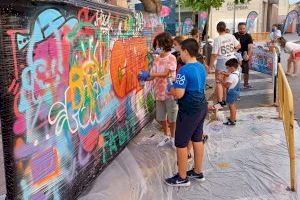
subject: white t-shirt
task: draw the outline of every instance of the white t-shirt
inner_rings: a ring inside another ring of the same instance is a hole
[[[284,51],[287,53],[291,53],[293,51],[300,51],[300,45],[292,42],[287,42],[285,46]]]
[[[243,58],[241,54],[242,53],[236,52],[235,51],[234,55],[238,61],[238,62],[242,62],[243,60]]]
[[[276,32],[271,32],[270,34],[270,38],[271,40],[275,40],[280,37],[282,36],[281,31],[279,30],[274,31]]]
[[[226,82],[229,82],[230,84],[229,89],[233,89],[238,83],[239,81],[239,76],[240,72],[237,70],[233,72],[226,78]]]
[[[234,56],[234,48],[240,44],[239,42],[233,35],[229,34],[225,34],[223,35],[219,35],[216,39],[215,37],[212,51],[212,54],[216,54],[218,55],[217,59],[226,59],[226,60],[231,57]]]

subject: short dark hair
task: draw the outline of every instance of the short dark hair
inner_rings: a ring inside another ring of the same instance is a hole
[[[222,21],[218,23],[217,26],[217,30],[220,34],[221,33],[226,31],[226,26],[225,22]]]
[[[199,30],[197,28],[193,28],[190,33],[192,36],[199,34]]]
[[[282,48],[285,48],[285,46],[287,42],[287,41],[284,37],[280,37],[278,38],[277,39],[277,40]]]
[[[154,41],[157,42],[158,42],[159,46],[165,51],[171,51],[171,50],[173,46],[173,40],[171,34],[167,32],[163,32],[159,34],[155,37]]]
[[[232,58],[230,59],[224,64],[228,67],[235,67],[233,68],[237,69],[239,64],[238,65],[238,60],[236,58]]]
[[[238,25],[238,27],[244,25],[246,26],[246,23],[244,22],[240,22]]]
[[[157,38],[155,37],[152,44],[153,49],[156,49],[157,43]]]
[[[194,39],[192,38],[191,38],[184,40],[181,44],[181,49],[183,50],[187,50],[190,56],[193,57],[197,57],[199,53],[199,46],[198,42]]]

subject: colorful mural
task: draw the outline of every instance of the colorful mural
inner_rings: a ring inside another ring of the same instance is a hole
[[[4,9],[0,10],[0,21],[5,22],[0,24],[0,45],[2,46],[0,68],[1,115],[8,197],[8,199],[57,199],[75,199],[78,195],[110,162],[153,116],[154,104],[150,82],[142,88],[138,85],[137,75],[140,70],[149,68],[152,59],[148,52],[150,34],[146,37],[143,33],[146,22],[142,13],[132,13],[116,10],[116,7],[110,7],[97,4],[89,4],[95,7],[76,7],[70,4],[64,6],[44,3],[31,4],[19,1],[19,3],[11,4]],[[83,5],[86,1],[80,1]],[[155,27],[151,28],[155,33]]]
[[[176,35],[176,1],[174,0],[162,0],[162,7],[160,15],[160,20],[162,23],[164,27],[164,30],[172,34],[172,35]],[[135,5],[135,9],[138,11],[144,11],[144,7],[142,3],[139,3]],[[148,14],[152,15],[149,13],[148,13]]]
[[[250,65],[251,69],[262,73],[272,75],[273,71],[274,60],[275,58],[273,53],[264,49],[259,47],[255,47],[254,49],[253,47],[253,55],[251,60],[250,61]]]
[[[193,28],[193,22],[191,18],[186,18],[184,21],[182,29],[182,33],[183,35],[187,35],[190,34],[190,33]]]

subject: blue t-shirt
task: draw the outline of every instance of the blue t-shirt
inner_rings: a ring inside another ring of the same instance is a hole
[[[185,93],[183,97],[182,98],[178,100],[179,108],[181,111],[189,113],[195,113],[207,106],[207,101],[205,96],[206,76],[206,71],[204,66],[198,62],[194,63],[189,63],[183,66],[178,72],[174,86],[176,88],[180,88],[185,89]]]

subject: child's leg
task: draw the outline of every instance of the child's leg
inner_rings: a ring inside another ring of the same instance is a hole
[[[186,175],[187,169],[187,160],[188,154],[187,147],[183,148],[178,148],[177,146],[176,150],[177,148],[177,154],[178,168],[178,172],[180,177],[184,179],[186,178],[187,174]]]
[[[299,63],[300,60],[298,58],[296,61],[295,59],[294,66],[293,74],[296,75],[297,74],[297,70]]]
[[[221,75],[220,74],[221,71],[217,70],[216,71],[215,75],[216,83],[216,90],[217,100],[218,102],[222,102],[224,98],[223,97],[223,92],[224,92],[222,84],[221,84],[223,80],[222,79]]]
[[[233,122],[237,121],[236,120],[236,104],[234,103],[229,105],[230,113],[230,120]]]
[[[227,90],[224,86],[223,88],[223,96],[222,101],[225,101],[226,99],[227,94]]]
[[[175,100],[166,100],[166,104],[167,116],[169,123],[169,125],[172,139],[173,138],[175,138],[176,124],[177,117],[178,111],[178,106]]]
[[[290,74],[291,73],[291,69],[293,64],[293,60],[291,56],[290,56],[288,60],[287,72],[285,73]]]
[[[188,154],[192,154],[191,153],[193,147],[193,144],[190,140],[189,142],[188,145],[187,149],[188,147]]]
[[[204,145],[202,141],[200,142],[193,142],[194,156],[194,171],[198,174],[202,172],[202,166],[204,151]]]
[[[173,122],[169,124],[170,130],[170,136],[173,138],[175,138],[176,124],[176,122]]]
[[[203,128],[206,115],[207,115],[208,109],[203,109],[199,114],[197,119],[194,119],[198,121],[198,124],[193,135],[191,139],[193,143],[194,157],[194,172],[196,172],[198,174],[202,172],[202,165],[204,152],[203,133]]]
[[[163,131],[165,136],[170,136],[170,134],[168,130],[168,125],[167,120],[163,121],[160,121],[161,125],[162,123]]]
[[[164,101],[156,101],[156,119],[159,123],[160,124],[161,124],[163,131],[166,136],[169,135],[168,130],[167,121],[167,117],[166,102]]]

